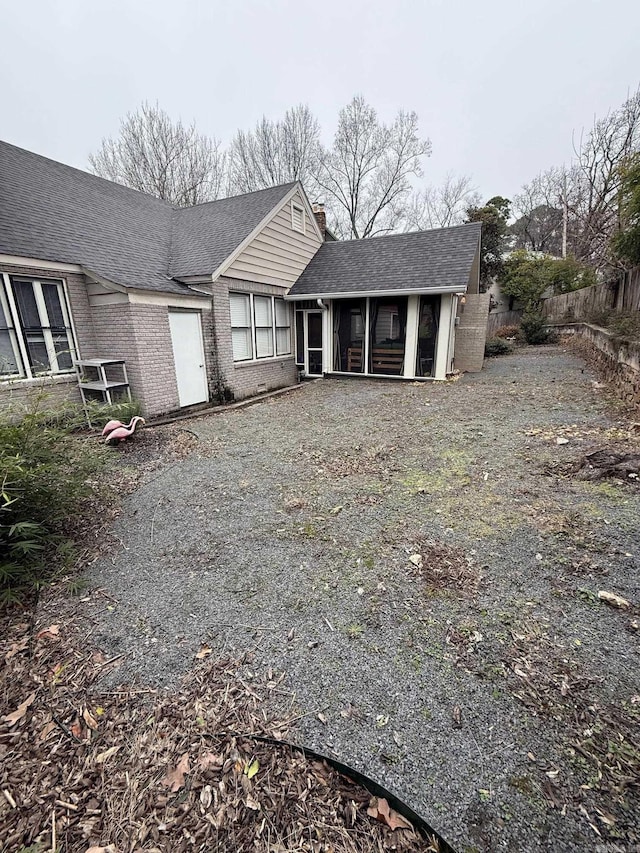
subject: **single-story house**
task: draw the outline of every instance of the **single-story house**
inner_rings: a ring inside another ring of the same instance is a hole
[[[124,363],[127,376],[103,373],[116,390],[126,380],[148,416],[250,396],[296,383],[300,375],[354,374],[430,380],[444,379],[452,369],[480,370],[489,297],[478,293],[480,228],[478,224],[357,241],[335,241],[327,230],[322,206],[312,206],[299,182],[183,208],[0,141],[0,408],[43,385],[57,398],[79,399],[78,376],[91,394],[91,366],[103,360]],[[103,396],[103,388],[95,382],[95,394]]]

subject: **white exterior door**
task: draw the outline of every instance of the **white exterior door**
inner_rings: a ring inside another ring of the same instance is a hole
[[[208,401],[208,393],[201,322],[201,316],[199,312],[175,311],[169,311],[169,319],[180,406],[183,407]]]

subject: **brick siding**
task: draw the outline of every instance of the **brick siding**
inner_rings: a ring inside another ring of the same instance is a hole
[[[281,287],[225,278],[221,278],[213,284],[213,300],[215,329],[220,377],[226,387],[228,395],[238,400],[266,391],[273,390],[295,384],[298,379],[298,372],[293,354],[277,358],[234,363],[230,318],[229,291],[269,295],[281,297],[286,294],[288,287]],[[291,339],[293,348],[295,331],[292,320]]]
[[[466,293],[464,306],[460,305],[458,311],[459,323],[455,330],[454,361],[454,369],[473,373],[481,370],[483,365],[490,297],[490,293],[480,294],[474,294]]]
[[[75,342],[79,357],[91,358],[96,356],[96,343],[91,311],[88,300],[85,277],[81,274],[31,267],[1,264],[0,273],[5,273],[43,280],[50,279],[61,280],[65,282],[75,335]],[[34,379],[13,379],[0,383],[0,410],[17,405],[25,405],[36,395],[46,393],[46,406],[68,400],[80,402],[81,398],[74,373]]]

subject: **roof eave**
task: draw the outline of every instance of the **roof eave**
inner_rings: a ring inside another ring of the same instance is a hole
[[[306,293],[290,293],[283,298],[288,301],[315,299],[333,299],[390,296],[428,295],[447,294],[462,294],[467,292],[467,284],[443,287],[431,287],[384,289],[365,291],[349,291],[331,292],[321,291]]]

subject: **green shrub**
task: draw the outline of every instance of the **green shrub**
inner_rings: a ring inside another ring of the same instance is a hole
[[[517,338],[520,331],[520,326],[515,324],[511,325],[506,325],[499,328],[495,331],[493,337],[496,338]]]
[[[607,328],[613,312],[611,308],[599,308],[597,309],[593,309],[588,313],[587,322],[597,326]]]
[[[507,354],[513,351],[513,345],[501,337],[492,337],[485,342],[485,357],[492,357]]]
[[[46,581],[62,566],[71,553],[70,544],[65,531],[77,512],[83,499],[93,492],[87,479],[97,471],[106,457],[104,448],[92,439],[81,439],[70,436],[67,429],[43,423],[41,411],[36,408],[16,421],[6,417],[0,424],[0,602],[5,603],[17,600]]]
[[[608,327],[615,337],[624,340],[640,341],[640,312],[635,312],[616,312],[610,316],[608,323]]]
[[[521,323],[521,327],[525,340],[528,344],[535,345],[549,343],[549,332],[546,327],[546,319],[540,314],[534,313],[524,314]]]

